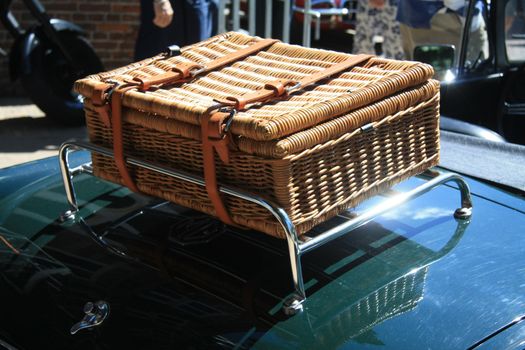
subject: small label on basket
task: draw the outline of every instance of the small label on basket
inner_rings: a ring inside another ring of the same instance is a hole
[[[360,128],[361,131],[365,133],[370,132],[374,130],[374,126],[373,123],[368,123],[370,124],[366,124]]]
[[[181,50],[179,46],[177,45],[171,45],[166,48],[164,52],[167,57],[173,57],[181,55]]]

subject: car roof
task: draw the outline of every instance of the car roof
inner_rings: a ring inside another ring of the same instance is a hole
[[[449,170],[488,181],[494,184],[504,185],[521,191],[525,191],[525,146],[502,142],[496,142],[480,138],[447,131],[441,130],[441,141],[440,166]]]

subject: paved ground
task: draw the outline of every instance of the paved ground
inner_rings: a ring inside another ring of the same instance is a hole
[[[47,120],[42,112],[26,98],[0,98],[0,168],[6,167],[20,163],[56,155],[59,147],[63,141],[74,138],[79,139],[86,139],[86,131],[85,127],[64,127]]]

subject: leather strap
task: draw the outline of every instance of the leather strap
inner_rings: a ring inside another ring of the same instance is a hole
[[[228,133],[224,134],[225,123],[226,119],[232,117],[229,113],[219,112],[206,114],[210,117],[201,119],[201,128],[202,144],[204,167],[204,176],[207,193],[215,208],[216,214],[220,220],[227,224],[232,225],[234,224],[221,198],[218,188],[215,159],[214,154],[217,153],[222,161],[227,164],[229,163],[229,151],[228,147],[229,137]],[[230,106],[236,109],[244,109],[247,104],[263,101],[286,96],[292,92],[306,87],[319,81],[346,70],[367,60],[373,56],[370,55],[358,55],[334,65],[320,72],[308,76],[298,81],[284,80],[279,80],[265,84],[264,89],[247,94],[241,97],[227,97],[225,101],[218,100],[225,106]]]
[[[109,105],[107,102],[108,90],[113,86],[103,82],[99,82],[95,87],[92,96],[92,102],[95,110],[98,114],[101,121],[107,128],[111,128],[111,122],[109,112]]]
[[[135,192],[139,192],[139,191],[128,170],[124,156],[122,120],[122,97],[125,92],[136,87],[135,85],[124,85],[113,90],[111,101],[112,129],[113,127],[113,145],[114,159],[125,186]]]
[[[208,62],[205,66],[192,62],[185,62],[177,64],[172,70],[154,77],[144,78],[133,77],[133,80],[127,81],[128,84],[136,85],[137,89],[144,92],[153,86],[186,82],[203,73],[211,71],[241,59],[264,49],[279,41],[274,39],[263,39],[249,46]],[[108,92],[114,85],[102,82],[95,85],[92,96],[92,100],[95,108],[99,114],[101,121],[108,127],[112,126],[109,114],[109,106],[106,104]]]
[[[229,64],[260,51],[277,42],[279,40],[271,39],[263,39],[251,45],[211,61],[204,65],[202,65],[192,62],[185,62],[177,64],[172,70],[154,77],[144,78],[139,78],[135,77],[133,81],[139,84],[138,90],[145,91],[154,86],[158,85],[173,84],[190,80],[200,74],[208,72]]]
[[[125,186],[136,192],[139,191],[127,168],[124,156],[122,124],[122,97],[125,92],[131,89],[137,89],[143,91],[148,90],[153,86],[176,83],[190,80],[199,74],[213,70],[241,59],[264,49],[279,41],[272,39],[263,39],[249,46],[209,62],[204,66],[194,63],[179,63],[170,71],[155,77],[144,79],[136,77],[111,91],[113,85],[101,82],[95,86],[92,96],[92,100],[96,110],[105,126],[113,128],[113,148],[115,162]],[[228,224],[233,224],[223,204],[219,194],[217,183],[214,156],[214,152],[218,153],[220,157],[226,164],[229,160],[229,155],[227,146],[229,138],[222,135],[222,123],[225,118],[222,113],[211,115],[207,123],[203,123],[203,152],[205,168],[206,189],[216,209],[217,214],[222,221]],[[107,102],[111,93],[111,110]]]
[[[317,82],[328,78],[333,75],[340,73],[369,59],[374,56],[361,54],[352,57],[342,62],[333,65],[325,70],[309,75],[298,81],[286,80],[277,80],[273,82],[266,83],[263,89],[249,93],[239,97],[233,96],[229,96],[224,100],[218,99],[217,101],[221,103],[225,106],[230,106],[238,110],[246,109],[246,105],[258,102],[263,102],[286,96],[295,91],[301,90]]]
[[[145,91],[149,90],[153,86],[160,86],[170,84],[174,84],[182,82],[185,82],[194,77],[193,72],[197,71],[201,71],[203,67],[197,63],[189,62],[184,62],[178,64],[169,71],[159,75],[147,78],[134,77],[130,83],[136,83],[138,84],[137,88],[141,91]]]
[[[224,121],[231,115],[228,113],[216,112],[209,115],[201,121],[201,129],[202,143],[203,161],[205,185],[208,196],[212,203],[215,209],[217,217],[223,222],[229,225],[234,225],[221,197],[218,187],[215,159],[215,151],[223,163],[229,164],[229,152],[228,145],[230,140],[228,134],[225,135],[223,131],[224,125]]]
[[[207,63],[205,67],[206,71],[210,71],[237,61],[245,57],[249,56],[266,48],[280,41],[276,39],[263,39],[256,42],[242,49],[236,51]]]

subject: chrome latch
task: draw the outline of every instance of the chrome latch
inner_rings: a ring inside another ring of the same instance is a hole
[[[79,331],[83,329],[87,329],[95,327],[100,325],[106,318],[109,314],[109,304],[104,301],[98,301],[94,303],[92,302],[87,302],[84,307],[84,311],[85,315],[82,320],[71,327],[70,332],[73,335]]]
[[[169,46],[165,49],[164,54],[167,58],[174,57],[181,55],[181,48],[177,45],[172,45],[170,46]]]

